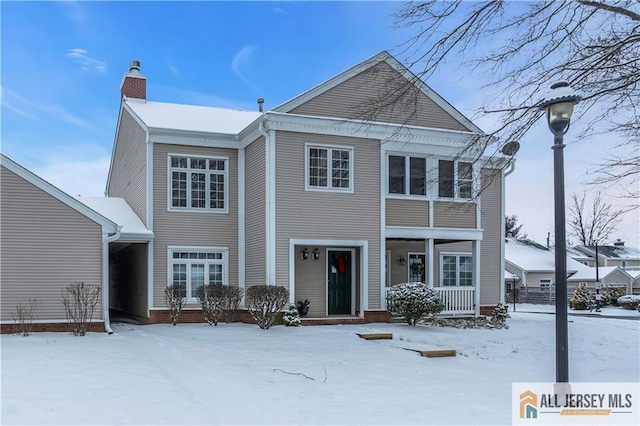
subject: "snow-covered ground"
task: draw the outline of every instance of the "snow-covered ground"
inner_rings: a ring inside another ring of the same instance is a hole
[[[509,330],[463,329],[385,324],[302,327],[275,327],[266,331],[246,324],[137,326],[115,323],[113,335],[93,333],[85,337],[74,337],[68,334],[42,333],[26,337],[1,335],[2,373],[1,424],[347,424],[511,424],[511,382],[555,381],[554,315],[516,312],[509,321]],[[640,321],[577,316],[569,318],[570,381],[609,382],[639,382]],[[405,349],[457,349],[457,357],[425,358]],[[366,341],[355,336],[359,332],[392,332],[393,340]]]
[[[591,316],[630,318],[635,318],[640,320],[640,314],[637,310],[633,310],[611,305],[602,307],[600,312],[585,310],[575,310],[568,307],[568,314],[571,316],[575,315],[586,316]],[[555,305],[539,304],[516,303],[515,312],[526,312],[549,313],[555,313]],[[508,305],[510,313],[514,311],[513,303],[509,304]]]

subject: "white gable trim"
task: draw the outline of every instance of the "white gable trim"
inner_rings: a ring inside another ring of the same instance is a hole
[[[287,113],[301,105],[337,86],[352,77],[376,65],[381,62],[385,62],[403,76],[407,80],[414,83],[420,90],[421,92],[472,132],[485,133],[434,91],[425,83],[387,52],[382,51],[341,73],[293,98],[273,109],[274,112],[278,112]]]
[[[25,168],[12,160],[3,154],[0,154],[0,164],[7,169],[61,202],[102,226],[103,232],[114,233],[117,231],[117,225],[108,219],[61,190]]]

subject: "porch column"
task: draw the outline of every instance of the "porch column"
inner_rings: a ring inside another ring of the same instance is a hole
[[[427,265],[424,265],[428,268],[426,270],[427,274],[426,280],[427,279],[429,285],[433,287],[434,285],[434,265],[435,267],[434,258],[434,240],[430,238],[425,240],[425,245],[426,259]]]
[[[473,283],[475,300],[475,304],[474,315],[479,317],[480,311],[480,269],[481,255],[480,257],[481,249],[481,241],[475,239],[472,244],[472,250],[473,272]]]

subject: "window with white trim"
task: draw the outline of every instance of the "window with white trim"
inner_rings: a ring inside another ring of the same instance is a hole
[[[471,199],[473,192],[473,167],[472,163],[459,161],[447,160],[438,160],[438,196],[442,198],[448,198]]]
[[[442,286],[473,286],[473,265],[472,256],[467,254],[443,254],[441,257],[441,265],[440,263],[442,281],[441,282]]]
[[[184,294],[188,300],[192,300],[196,299],[196,291],[199,286],[211,284],[220,284],[227,285],[227,249],[202,249],[194,250],[177,248],[169,249],[169,280],[168,284],[183,289],[182,294]]]
[[[408,156],[388,155],[388,194],[418,195],[425,196],[427,184],[426,177],[426,158]]]
[[[409,277],[408,282],[426,282],[425,279],[426,253],[408,253],[409,260],[408,265],[408,273]]]
[[[551,287],[552,285],[552,279],[545,278],[541,278],[539,281],[539,286],[542,287]]]
[[[178,156],[169,156],[169,210],[226,211],[228,166],[228,158],[213,158]]]
[[[314,189],[340,191],[351,191],[353,183],[353,149],[345,147],[330,147],[326,146],[306,145],[306,189]]]

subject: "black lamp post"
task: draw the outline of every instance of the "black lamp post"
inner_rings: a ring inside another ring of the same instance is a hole
[[[554,170],[555,256],[556,306],[556,383],[568,383],[568,338],[567,315],[567,277],[566,254],[565,209],[565,194],[564,181],[563,136],[568,131],[574,107],[581,99],[573,90],[566,81],[561,81],[551,85],[551,91],[539,106],[545,111],[547,120],[550,129],[554,136]]]

